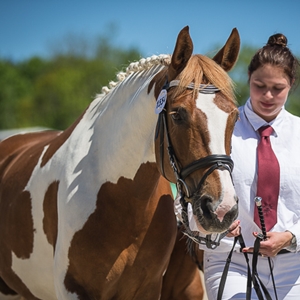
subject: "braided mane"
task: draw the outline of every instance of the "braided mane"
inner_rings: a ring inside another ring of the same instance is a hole
[[[139,61],[130,63],[125,72],[121,71],[122,72],[117,73],[116,78],[117,76],[117,81],[110,81],[108,86],[106,86],[102,87],[102,92],[99,96],[104,96],[109,93],[111,89],[118,85],[121,82],[127,78],[130,74],[141,71],[149,69],[154,66],[157,65],[162,65],[166,66],[170,64],[171,60],[171,55],[166,54],[162,54],[157,56],[156,55],[150,56],[152,57],[144,58],[140,59]]]

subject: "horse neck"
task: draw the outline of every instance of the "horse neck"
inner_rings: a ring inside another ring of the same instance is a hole
[[[107,179],[114,183],[122,176],[126,178],[133,178],[142,164],[155,162],[154,145],[154,135],[157,119],[155,112],[155,101],[153,91],[148,94],[148,85],[152,78],[163,66],[156,67],[145,71],[132,74],[108,93],[105,97],[92,105],[86,115],[84,120],[89,120],[86,124],[92,134],[89,140],[90,146],[88,158],[94,167],[98,166],[97,175],[103,176],[103,181]]]

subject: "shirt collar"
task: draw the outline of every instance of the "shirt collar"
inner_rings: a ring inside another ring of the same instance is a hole
[[[272,126],[273,130],[274,130],[275,136],[277,136],[279,131],[280,125],[283,121],[286,111],[283,105],[282,109],[275,119],[268,123],[254,112],[252,106],[251,101],[250,97],[246,102],[244,111],[246,116],[246,117],[253,128],[256,132],[260,127],[268,125]]]

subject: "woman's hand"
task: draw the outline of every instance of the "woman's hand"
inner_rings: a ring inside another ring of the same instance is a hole
[[[291,233],[287,231],[288,232],[267,232],[267,239],[260,242],[260,246],[259,253],[263,256],[273,257],[277,255],[278,252],[289,245],[292,237]],[[252,253],[253,251],[253,247],[246,247],[242,249],[242,252],[248,252]],[[256,237],[260,233],[254,232],[253,233],[254,237]]]
[[[241,233],[240,220],[235,220],[231,225],[228,230],[228,234],[225,236],[229,237],[232,237],[239,236]]]

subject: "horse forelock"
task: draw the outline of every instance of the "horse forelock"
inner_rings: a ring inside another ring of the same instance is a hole
[[[217,63],[208,57],[200,54],[192,56],[188,61],[187,65],[181,73],[179,77],[180,82],[179,85],[175,91],[175,97],[183,91],[190,83],[194,83],[196,87],[202,83],[207,84],[211,84],[217,87],[224,95],[227,99],[235,104],[237,103],[234,92],[235,88],[234,84],[227,72],[222,69]],[[195,88],[194,93],[196,93],[199,91]]]

